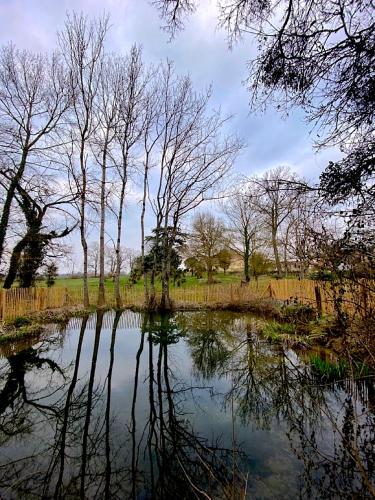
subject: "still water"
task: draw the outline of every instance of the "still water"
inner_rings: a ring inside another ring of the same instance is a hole
[[[373,380],[326,382],[312,373],[308,360],[309,354],[270,344],[257,335],[257,320],[244,314],[210,312],[178,313],[172,316],[152,316],[126,311],[121,314],[110,312],[72,320],[66,326],[44,338],[24,343],[0,346],[0,498],[211,499],[371,498],[374,491],[375,397]]]

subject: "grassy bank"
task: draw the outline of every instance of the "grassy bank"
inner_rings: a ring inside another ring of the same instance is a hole
[[[71,318],[76,317],[81,317],[93,312],[97,309],[93,307],[89,310],[85,310],[78,308],[51,310],[49,310],[27,316],[20,316],[0,323],[0,344],[4,343],[17,341],[28,338],[38,338],[44,333],[49,333],[49,325],[66,325]]]

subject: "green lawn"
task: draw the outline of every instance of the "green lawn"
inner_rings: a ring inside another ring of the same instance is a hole
[[[240,284],[242,277],[241,273],[217,273],[213,276],[215,283],[222,284]],[[82,289],[83,285],[83,278],[68,278],[58,277],[55,283],[54,287],[65,287],[69,289]],[[185,276],[185,281],[181,283],[179,288],[186,289],[196,286],[203,286],[207,285],[207,278],[205,275],[203,278],[199,279],[189,274]],[[99,278],[89,277],[89,290],[94,291],[98,290]],[[269,282],[270,276],[261,276],[259,279],[259,288],[262,289],[264,284]],[[111,278],[107,278],[105,282],[107,291],[110,291],[114,289],[114,283]],[[143,279],[141,279],[136,284],[132,285],[132,290],[143,290]],[[121,276],[120,281],[121,286],[131,283],[128,276]],[[46,284],[44,280],[39,280],[35,283],[37,287],[46,287]],[[156,288],[159,289],[161,285],[159,279],[156,284]],[[177,287],[171,280],[171,288]],[[17,281],[14,286],[15,287],[19,286],[18,285]]]
[[[218,273],[214,275],[215,283],[226,284],[239,284],[243,276],[239,273]],[[55,286],[60,287],[66,287],[71,289],[76,288],[82,288],[83,284],[82,278],[57,278]],[[186,289],[196,286],[203,286],[207,285],[207,276],[200,279],[187,275],[184,282],[180,286],[179,288]],[[99,279],[97,278],[89,278],[89,289],[97,291]],[[262,289],[265,284],[270,280],[269,276],[261,276],[259,279],[259,288]],[[114,283],[112,279],[108,278],[106,281],[106,287],[109,292],[114,288]],[[143,281],[142,279],[132,286],[133,290],[143,290]],[[128,276],[121,276],[120,282],[122,286],[130,283]],[[38,286],[45,286],[45,282],[39,282]],[[158,279],[156,287],[160,289],[160,282]],[[171,280],[171,288],[176,287]]]
[[[236,273],[218,273],[213,276],[216,283],[240,283],[241,279],[241,275]],[[72,288],[79,288],[83,286],[83,278],[58,278],[54,286]],[[180,285],[181,288],[188,288],[192,286],[205,285],[207,284],[207,278],[205,277],[201,279],[196,278],[189,275],[185,277],[185,282]],[[94,289],[98,288],[99,278],[90,277],[89,280],[89,288]],[[113,280],[108,278],[106,281],[106,288],[109,290],[113,289],[114,285]],[[121,286],[130,283],[128,276],[121,276],[120,280]],[[134,288],[143,288],[143,281],[142,279],[132,286]],[[38,286],[45,286],[45,282],[39,282]],[[173,282],[171,282],[172,289],[174,286]],[[160,281],[157,285],[160,285]]]

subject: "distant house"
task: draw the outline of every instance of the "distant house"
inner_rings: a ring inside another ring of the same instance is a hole
[[[229,272],[243,272],[244,267],[243,263],[243,259],[237,253],[233,252],[232,256],[232,260],[230,265],[228,269]]]

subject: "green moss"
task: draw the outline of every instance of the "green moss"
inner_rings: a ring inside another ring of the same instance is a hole
[[[43,326],[39,324],[27,324],[19,328],[7,329],[0,337],[0,343],[2,343],[19,340],[30,337],[35,337],[41,334],[44,330]]]
[[[75,317],[76,318],[80,318],[85,317],[90,314],[96,311],[97,310],[96,306],[91,306],[87,309],[81,309],[69,312],[69,318]]]
[[[30,325],[32,321],[31,320],[31,319],[27,317],[20,316],[9,320],[7,320],[3,323],[8,327],[13,327],[18,328],[22,327],[26,325]]]
[[[84,317],[96,311],[97,308],[95,306],[91,306],[91,307],[87,309],[67,310],[47,310],[41,313],[36,314],[33,318],[33,322],[56,324],[66,324],[71,318],[76,317]]]

